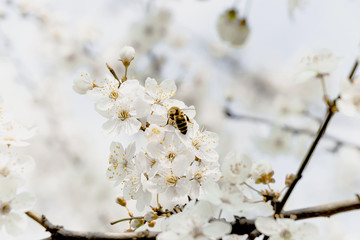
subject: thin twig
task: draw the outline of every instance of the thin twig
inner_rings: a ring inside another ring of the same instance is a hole
[[[266,118],[239,113],[234,114],[236,113],[231,112],[231,110],[227,108],[225,108],[225,113],[229,118],[244,121],[254,122],[264,124],[273,127],[278,128],[284,131],[289,132],[296,135],[301,134],[315,137],[317,135],[314,131],[304,128],[299,128],[288,125],[281,124],[274,121]],[[329,134],[326,134],[322,137],[331,141],[335,144],[334,150],[333,148],[332,151],[336,151],[339,147],[343,146],[347,146],[355,148],[359,150],[360,150],[360,146],[357,145],[340,139],[334,136]]]
[[[151,232],[147,230],[139,232],[117,233],[112,233],[90,232],[82,232],[66,230],[61,226],[55,226],[43,215],[38,214],[32,211],[30,211],[25,214],[44,227],[51,235],[51,240],[91,240],[131,240],[135,239],[140,240],[155,240],[158,232]]]
[[[348,79],[349,79],[352,84],[354,80],[353,81],[353,77],[355,73],[359,63],[358,60],[356,60],[350,74],[349,75]]]
[[[282,214],[283,217],[288,218],[295,216],[296,220],[298,220],[319,217],[329,217],[336,214],[353,210],[357,210],[360,209],[360,198],[355,198],[357,199],[343,201],[312,207],[300,209],[289,211],[284,211]]]
[[[277,204],[275,204],[275,214],[280,214],[290,195],[295,187],[297,183],[301,178],[302,174],[310,159],[314,151],[320,140],[323,136],[330,121],[336,111],[336,100],[333,101],[333,106],[329,106],[327,116],[324,122],[320,128],[316,137],[305,157],[293,181],[289,187],[281,201],[282,202],[277,202]]]
[[[26,212],[26,214],[31,218],[42,226],[49,232],[50,232],[52,237],[47,239],[58,240],[65,240],[63,239],[72,240],[117,240],[130,240],[134,239],[143,240],[154,240],[159,232],[152,232],[148,231],[125,233],[111,233],[89,232],[80,232],[67,230],[60,226],[56,226],[53,224],[43,215],[38,214],[32,211]],[[281,217],[288,218],[293,218],[296,220],[319,217],[329,217],[335,214],[355,210],[360,210],[360,198],[358,195],[355,199],[337,202],[311,207],[288,211],[284,211],[281,215]],[[253,239],[261,234],[255,227],[255,220],[250,220],[243,217],[234,217],[237,219],[232,223],[232,234],[237,234],[242,235],[247,234]]]
[[[140,216],[138,217],[131,217],[118,220],[110,223],[112,225],[125,221],[129,221],[135,219],[141,219],[145,218]]]

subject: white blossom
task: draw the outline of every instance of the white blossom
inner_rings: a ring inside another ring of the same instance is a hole
[[[273,171],[271,166],[269,162],[264,160],[262,161],[260,161],[253,164],[251,171],[251,175],[255,182],[263,176],[266,175],[270,174]]]
[[[124,186],[123,190],[125,199],[132,199],[136,200],[136,207],[138,211],[144,211],[145,206],[149,205],[152,198],[152,194],[149,189],[151,188],[151,184],[148,173],[151,165],[147,164],[145,153],[141,152],[134,157],[134,161],[128,161],[126,168],[127,174],[126,179],[124,182]]]
[[[221,173],[219,168],[219,164],[214,164],[201,162],[201,161],[196,160],[194,161],[193,161],[188,169],[187,174],[187,178],[190,179],[191,189],[189,194],[192,199],[196,199],[199,198],[200,192],[200,188],[202,188],[202,184],[209,180],[216,181],[218,181],[221,176]]]
[[[90,89],[91,91],[94,87],[98,87],[99,86],[95,84],[96,80],[91,78],[91,76],[87,73],[83,74],[81,74],[80,78],[78,78],[74,80],[73,89],[76,92],[80,94],[86,94]]]
[[[252,162],[250,158],[246,155],[242,154],[237,154],[233,152],[229,152],[231,153],[228,153],[221,165],[221,171],[225,179],[227,179],[230,183],[235,184],[240,184],[244,182],[249,176],[251,170]]]
[[[183,202],[187,194],[189,194],[190,190],[189,180],[185,176],[187,164],[180,162],[175,162],[172,164],[164,164],[157,173],[152,180],[154,188],[157,193],[164,193],[166,198],[169,200],[175,200]]]
[[[204,195],[199,198],[207,200],[221,209],[223,209],[232,212],[238,212],[244,207],[243,202],[245,199],[243,192],[236,186],[225,181],[221,180],[217,182],[211,181],[213,180],[209,180],[203,183]]]
[[[145,131],[145,135],[147,138],[148,142],[159,142],[163,140],[165,135],[165,131],[163,127],[161,127],[156,124],[150,124],[149,127],[147,127]]]
[[[302,82],[315,79],[319,79],[324,78],[330,75],[332,71],[333,71],[337,68],[341,61],[341,58],[335,57],[331,51],[327,49],[323,49],[314,53],[309,55],[301,60],[299,67],[298,73],[296,77],[297,82]]]
[[[26,146],[29,144],[28,143],[24,141],[27,140],[32,137],[35,133],[35,129],[33,128],[29,129],[20,125],[14,121],[10,121],[0,125],[0,145],[17,146]]]
[[[103,124],[103,129],[108,133],[115,133],[115,135],[119,135],[122,131],[128,135],[133,135],[139,131],[142,124],[138,118],[144,117],[148,114],[149,110],[148,106],[145,102],[140,99],[134,100],[126,98],[121,98],[123,99],[118,100],[116,105],[112,109],[102,114],[110,119]]]
[[[235,47],[239,47],[243,46],[248,38],[250,31],[245,19],[240,19],[238,18],[236,10],[232,9],[231,9],[222,14],[218,19],[217,23],[217,27],[219,34],[222,39],[223,40],[229,43],[233,46]]]
[[[34,163],[33,159],[29,156],[25,155],[22,155],[16,152],[9,149],[10,150],[6,150],[0,151],[0,177],[1,175],[5,177],[6,177],[10,175],[19,175],[23,173],[24,171],[29,170],[33,167]]]
[[[110,148],[110,152],[109,163],[110,165],[107,170],[107,176],[110,180],[114,180],[117,182],[114,184],[118,184],[123,181],[126,176],[128,172],[128,167],[129,163],[134,157],[135,152],[136,148],[135,143],[130,144],[125,150],[122,144],[116,142],[112,142]]]
[[[132,60],[134,59],[135,55],[135,50],[134,48],[129,46],[126,46],[122,48],[120,52],[120,59],[123,63],[125,66],[129,65]]]
[[[297,223],[292,219],[281,219],[279,218],[275,219],[271,217],[260,217],[255,220],[255,225],[258,230],[262,233],[270,237],[269,240],[312,240],[317,239],[318,231],[314,225],[310,223]]]
[[[337,105],[339,109],[339,111],[345,114],[350,116],[359,115],[360,113],[360,81],[357,81],[341,93],[341,98],[337,101]]]
[[[203,240],[218,239],[227,234],[231,232],[231,225],[228,223],[216,220],[209,222],[209,221],[214,215],[214,208],[209,202],[205,201],[199,201],[196,203],[193,201],[187,204],[182,213],[177,214],[172,216],[164,222],[164,231],[157,236],[158,240],[172,239],[177,240]]]
[[[172,80],[167,80],[163,81],[158,85],[156,80],[152,78],[147,78],[145,84],[145,90],[149,97],[148,100],[152,106],[152,110],[157,112],[157,108],[162,107],[160,106],[166,106],[167,100],[174,96],[177,88],[176,87],[175,82]],[[164,107],[162,108],[165,109]]]
[[[20,214],[31,209],[35,202],[35,198],[32,194],[25,192],[17,193],[17,189],[18,185],[17,180],[10,178],[0,178],[0,230],[4,226],[7,232],[13,235],[17,235],[21,233],[25,228],[25,222],[23,216]]]
[[[199,159],[208,161],[212,162],[217,161],[219,156],[215,148],[217,147],[219,139],[217,134],[209,131],[204,130],[200,130],[199,125],[195,123],[188,126],[188,131],[187,135],[178,134],[182,141],[193,154]]]

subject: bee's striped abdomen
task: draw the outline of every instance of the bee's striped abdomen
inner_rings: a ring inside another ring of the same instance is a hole
[[[187,132],[187,125],[184,115],[179,115],[175,117],[175,120],[177,127],[181,133],[185,135]]]

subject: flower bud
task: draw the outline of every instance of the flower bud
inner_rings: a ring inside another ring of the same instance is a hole
[[[120,59],[125,67],[129,66],[132,60],[134,59],[135,55],[135,50],[134,48],[129,46],[126,46],[122,48],[120,52]]]
[[[149,227],[154,227],[156,223],[155,221],[149,221],[148,224]]]
[[[158,215],[156,213],[152,212],[149,212],[144,215],[144,220],[148,221],[149,222],[158,218]]]
[[[126,200],[122,197],[118,197],[116,200],[116,202],[120,205],[124,207],[126,206]]]

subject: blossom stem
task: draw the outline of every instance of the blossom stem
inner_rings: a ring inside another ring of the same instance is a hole
[[[127,80],[127,76],[128,66],[125,66],[125,71],[124,78],[123,76],[122,82],[125,82]]]
[[[135,219],[142,219],[145,217],[140,216],[138,217],[131,217],[118,220],[110,223],[112,225],[116,224],[121,222],[128,221]]]
[[[358,60],[356,60],[350,74],[349,75],[348,79],[349,79],[352,84],[354,81],[353,77],[357,69],[359,63]]]
[[[260,195],[262,196],[263,194],[258,190],[254,188],[250,185],[245,182],[243,184],[251,189],[256,192]]]
[[[302,174],[310,159],[312,155],[320,140],[324,134],[329,123],[331,119],[336,112],[336,100],[334,100],[332,104],[329,106],[327,116],[324,122],[319,129],[318,133],[315,139],[307,153],[295,177],[293,181],[289,187],[281,201],[282,202],[277,202],[275,205],[275,214],[280,214],[289,197],[294,189],[297,183],[301,178]]]

